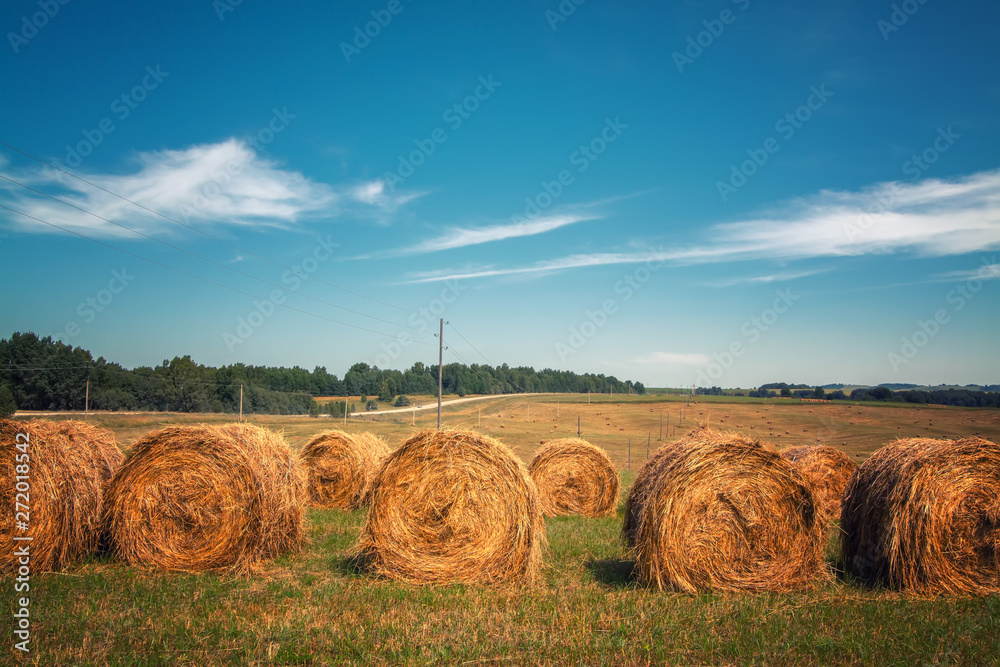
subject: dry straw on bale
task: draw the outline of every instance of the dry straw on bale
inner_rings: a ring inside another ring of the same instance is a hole
[[[6,546],[0,555],[0,572],[9,573],[15,569],[14,536],[30,536],[30,565],[33,572],[57,571],[98,550],[100,545],[102,512],[106,485],[123,460],[113,434],[106,429],[77,421],[20,421],[0,420],[0,456],[3,460],[0,475],[0,506],[4,507],[0,521],[0,538]],[[16,516],[16,501],[30,507],[27,531],[19,530],[15,520],[26,518]],[[27,452],[18,451],[17,442],[27,443]],[[25,494],[19,498],[19,488]]]
[[[306,497],[304,473],[281,435],[246,423],[221,426],[173,426],[156,431],[137,441],[109,487],[106,516],[112,549],[127,563],[188,571],[222,568],[250,572],[264,559],[299,549],[304,541],[303,518]]]
[[[465,430],[425,431],[409,439],[385,461],[376,478],[370,509],[357,549],[360,559],[376,574],[414,584],[485,583],[532,583],[539,573],[544,543],[544,524],[535,487],[523,463],[503,444],[488,436]]]
[[[618,474],[606,452],[602,449],[584,440],[576,438],[566,438],[546,442],[536,453],[529,466],[529,471],[538,491],[542,511],[545,516],[578,515],[593,517],[613,515],[617,507],[619,484]]]
[[[991,595],[1000,593],[1000,445],[980,438],[970,438],[953,441],[915,438],[896,441],[878,450],[855,470],[845,492],[841,519],[843,560],[849,572],[867,581],[919,594]]]
[[[640,473],[629,497],[623,531],[635,550],[639,577],[646,584],[693,593],[697,591],[768,591],[800,589],[811,585],[826,572],[822,562],[824,538],[811,489],[797,470],[767,443],[735,433],[718,432],[705,427],[694,430],[679,441],[663,446]]]
[[[787,449],[781,452],[786,459],[793,463],[811,486],[818,506],[820,516],[825,526],[841,516],[841,499],[848,480],[857,465],[849,456],[831,446],[804,446]]]
[[[328,508],[355,509],[368,504],[371,487],[380,464],[389,453],[389,448],[382,438],[371,433],[349,434],[339,430],[328,430],[317,435],[307,443],[299,455],[307,475],[310,500],[314,506]]]

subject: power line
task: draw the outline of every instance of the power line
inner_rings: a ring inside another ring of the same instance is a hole
[[[269,286],[284,290],[282,286],[174,245],[102,216],[60,198],[36,189],[1,174],[0,178],[40,195],[80,211],[101,220],[159,244],[234,273],[252,279]],[[303,293],[293,292],[304,298],[309,299],[357,315],[388,324],[423,333],[427,333],[423,330],[373,316],[338,305]]]
[[[451,353],[463,363],[467,366],[471,366],[467,360],[459,353],[455,350],[448,346],[444,348]]]
[[[265,297],[258,296],[167,265],[87,236],[83,234],[67,229],[10,207],[0,204],[0,208],[8,210],[51,227],[116,251],[194,279],[258,300],[267,301]],[[395,338],[395,335],[373,330],[343,322],[284,304],[271,301],[276,306],[336,324],[390,338]],[[434,344],[417,340],[411,342],[430,346]]]
[[[317,282],[378,304],[408,313],[412,312],[403,308],[362,294],[302,273],[301,272],[248,250],[172,218],[83,178],[73,173],[4,142],[0,141],[1,145],[49,167],[142,209],[172,223],[180,226],[253,257],[292,272],[304,278],[309,278]]]
[[[449,325],[471,348],[486,360],[487,364],[492,365],[488,358],[482,353],[463,335],[449,322]]]

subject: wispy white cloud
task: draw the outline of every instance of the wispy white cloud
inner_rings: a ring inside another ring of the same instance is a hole
[[[935,274],[928,282],[944,283],[951,282],[958,282],[974,280],[988,280],[1000,278],[1000,263],[995,263],[995,255],[990,261],[994,263],[988,263],[984,262],[981,266],[974,270],[959,270]]]
[[[450,229],[440,236],[418,244],[410,248],[400,250],[397,254],[421,254],[464,247],[515,238],[537,235],[580,222],[589,220],[600,219],[600,215],[563,214],[549,216],[513,223],[471,228],[458,227]]]
[[[704,354],[696,353],[677,353],[658,351],[634,358],[630,362],[634,364],[660,366],[686,366],[701,367],[711,363],[711,358]]]
[[[980,172],[961,179],[882,183],[859,191],[826,191],[778,205],[766,215],[740,221],[713,225],[707,234],[713,241],[655,250],[657,260],[678,264],[716,263],[743,260],[770,260],[787,261],[819,258],[907,253],[927,257],[955,255],[1000,248],[1000,170]],[[444,271],[433,274],[413,275],[413,283],[461,277],[469,279],[512,274],[541,274],[556,270],[613,264],[631,264],[649,261],[649,252],[603,253],[549,259],[528,266]]]
[[[137,153],[132,159],[129,173],[100,173],[77,171],[80,176],[103,188],[184,223],[205,225],[290,227],[304,220],[334,217],[348,207],[377,212],[393,209],[406,201],[384,195],[381,181],[336,188],[310,179],[254,152],[246,143],[233,139],[218,143],[198,145],[181,150],[167,150]],[[173,227],[167,220],[46,166],[13,171],[6,167],[6,176],[58,197],[102,217],[147,233]],[[31,215],[77,232],[106,237],[130,237],[131,233],[78,210],[40,196],[5,181],[0,181],[0,200]],[[45,231],[49,229],[22,217],[9,214],[11,222],[27,230]]]
[[[727,287],[742,284],[758,284],[788,281],[819,274],[825,272],[825,269],[812,270],[793,272],[783,272],[759,276],[739,277],[706,283],[707,286],[720,287]]]

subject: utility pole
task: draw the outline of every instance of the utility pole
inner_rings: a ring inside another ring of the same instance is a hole
[[[415,406],[412,410],[411,421],[411,426],[414,426],[415,424]]]
[[[581,435],[580,424],[580,418],[578,415],[578,437],[582,436]]]
[[[437,420],[437,429],[441,430],[441,413],[443,382],[443,330],[444,322],[442,317],[440,321],[439,348],[439,370]]]
[[[240,386],[239,414],[239,421],[242,422],[243,416],[243,383],[241,383]]]
[[[629,469],[630,471],[631,453],[631,446],[630,437],[628,440],[628,458],[627,469]]]
[[[89,415],[89,395],[90,373],[90,369],[88,365],[88,371],[86,383],[85,396],[85,417]]]
[[[346,426],[347,422],[348,406],[348,401],[349,397],[345,396],[345,400],[344,419],[344,425]]]
[[[658,440],[662,440],[663,436],[663,416],[661,411],[660,415],[660,419],[659,434]]]

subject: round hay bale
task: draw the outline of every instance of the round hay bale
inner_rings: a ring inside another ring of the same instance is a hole
[[[339,430],[328,430],[317,435],[308,442],[300,453],[300,459],[307,474],[309,497],[313,506],[326,508],[357,509],[368,504],[372,485],[380,465],[389,452],[389,447],[381,437],[371,433],[348,434]]]
[[[535,487],[523,463],[503,444],[488,436],[465,430],[425,431],[412,437],[386,459],[377,476],[368,516],[356,552],[373,572],[400,581],[416,584],[482,583],[531,583],[538,577],[545,540],[544,523]]]
[[[833,447],[827,446],[804,446],[786,449],[780,453],[795,466],[811,486],[818,506],[820,517],[825,527],[841,516],[841,500],[849,478],[857,465],[850,457]]]
[[[578,515],[593,517],[614,515],[617,507],[619,484],[617,471],[604,450],[584,440],[576,438],[566,438],[546,442],[536,453],[529,465],[529,472],[536,486],[542,511],[545,516]]]
[[[244,423],[221,426],[172,426],[153,432],[136,442],[108,489],[106,517],[112,550],[127,563],[175,570],[192,571],[223,568],[241,572],[252,572],[263,559],[298,550],[304,542],[305,475],[281,434]]]
[[[651,461],[643,487],[632,499],[634,546],[639,577],[646,584],[693,593],[699,591],[782,591],[809,587],[825,574],[822,559],[825,542],[812,491],[799,472],[768,443],[735,433],[722,433],[703,426],[665,448]]]
[[[870,583],[921,594],[995,595],[1000,592],[1000,445],[976,437],[952,441],[917,438],[901,440],[882,447],[856,469],[845,491],[841,520],[843,561],[848,572]]]
[[[672,450],[680,443],[678,441],[661,445],[643,465],[638,472],[626,499],[622,532],[622,536],[627,546],[634,547],[639,523],[642,517],[641,509],[651,488],[651,481],[655,478],[661,464],[666,460],[672,460]]]
[[[15,570],[14,536],[30,536],[31,568],[33,572],[58,571],[99,550],[101,543],[102,513],[106,486],[123,459],[113,435],[109,430],[78,421],[22,421],[0,420],[0,457],[2,464],[0,475],[0,505],[4,508],[0,523],[0,538],[7,546],[0,556],[0,571],[9,573]],[[16,516],[18,502],[28,506],[27,530],[20,530],[16,522],[25,518]],[[17,445],[26,441],[26,451],[19,450]]]

